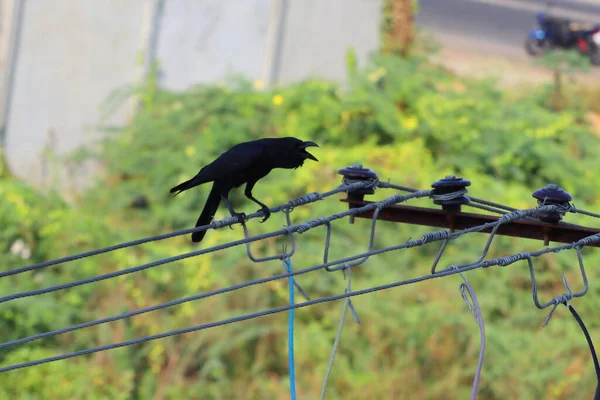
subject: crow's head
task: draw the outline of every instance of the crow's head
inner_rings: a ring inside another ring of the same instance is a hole
[[[320,147],[315,143],[311,141],[301,141],[298,145],[297,149],[298,153],[297,154],[301,157],[305,159],[310,159],[315,161],[318,162],[318,159],[307,151],[306,149],[309,147]]]
[[[298,139],[290,137],[291,138],[286,138],[290,144],[290,148],[291,154],[289,155],[291,159],[290,160],[295,164],[294,167],[296,168],[301,167],[305,160],[309,159],[315,161],[319,161],[316,157],[309,153],[306,149],[309,147],[319,147],[319,145],[314,142],[309,141],[305,141]]]
[[[277,138],[279,144],[276,147],[278,153],[275,158],[279,160],[280,167],[287,168],[296,168],[301,167],[306,159],[310,159],[318,162],[318,159],[307,151],[307,147],[319,147],[317,144],[311,141],[305,141],[292,137]]]

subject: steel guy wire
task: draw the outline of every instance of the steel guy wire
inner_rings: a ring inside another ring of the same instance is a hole
[[[143,337],[121,342],[68,353],[60,355],[12,365],[0,368],[0,372],[6,372],[18,369],[71,358],[79,356],[164,338],[248,320],[264,316],[313,305],[362,295],[420,282],[452,275],[480,268],[485,268],[496,265],[504,267],[529,257],[537,257],[550,252],[558,252],[579,247],[583,247],[590,244],[600,242],[600,234],[595,234],[573,243],[532,252],[525,252],[484,261],[477,264],[472,264],[462,267],[454,265],[436,273],[400,281],[342,294],[334,295],[308,301],[261,311],[217,321]],[[299,270],[294,272],[278,275],[277,279],[289,277],[307,270]]]
[[[471,202],[467,204],[464,205],[467,206],[480,209],[491,212],[500,214],[504,214],[508,211],[499,210],[492,207],[490,207],[483,205],[478,204]]]
[[[527,258],[532,284],[532,293],[534,302],[537,308],[542,309],[554,304],[554,306],[542,326],[546,326],[550,320],[557,306],[562,303],[567,302],[577,297],[582,297],[587,293],[589,286],[582,255],[580,246],[576,246],[575,248],[578,260],[579,267],[583,282],[583,290],[577,293],[573,293],[564,274],[562,276],[563,283],[567,292],[557,297],[542,305],[539,300],[537,286],[534,269],[533,262],[530,257]]]
[[[474,227],[465,230],[452,233],[446,230],[433,231],[425,234],[419,239],[409,240],[404,243],[331,261],[327,261],[331,228],[329,221],[323,223],[327,229],[326,244],[324,252],[324,262],[318,265],[303,269],[295,270],[290,274],[286,273],[253,280],[208,292],[124,313],[119,315],[82,323],[70,327],[58,329],[3,343],[0,343],[0,348],[12,346],[89,327],[111,322],[162,309],[234,291],[248,287],[276,280],[308,273],[333,266],[346,263],[369,256],[377,255],[393,251],[415,247],[453,237],[458,236],[488,228],[497,221]],[[587,244],[600,242],[600,233],[582,239],[578,242],[553,248],[549,247],[532,254],[533,256],[540,255],[550,252],[555,252],[576,247],[583,247]],[[520,253],[501,258],[484,261],[478,264],[467,264],[476,268],[497,265],[506,265],[525,258],[528,253]],[[446,276],[448,271],[444,270],[431,275]],[[367,207],[375,208],[377,203],[370,203]],[[474,268],[464,269],[462,265],[460,271],[474,269]],[[330,271],[337,270],[330,267]],[[451,269],[457,267],[451,265]],[[342,270],[347,267],[342,266]]]
[[[465,204],[465,206],[476,208],[495,213],[502,214],[509,212],[519,211],[516,208],[467,195],[471,203]],[[407,192],[415,192],[417,189],[407,187],[390,183],[391,182],[380,182],[377,183],[377,187],[384,188],[394,189]],[[600,214],[578,209],[573,206],[569,212],[578,213],[598,218],[600,218]],[[559,221],[559,225],[570,226],[580,226],[580,225],[568,223],[563,221]],[[361,182],[358,180],[344,180],[344,183]],[[525,217],[525,219],[537,221],[535,218]]]
[[[230,248],[238,245],[292,233],[303,233],[320,225],[352,215],[356,215],[380,207],[384,207],[406,201],[414,198],[425,197],[429,195],[429,191],[420,191],[406,195],[396,194],[380,201],[371,203],[361,207],[351,209],[325,217],[317,218],[310,221],[289,226],[279,230],[245,239],[230,242],[204,249],[194,251],[166,258],[141,265],[117,271],[54,286],[47,288],[18,293],[0,297],[0,303],[4,303],[15,299],[43,294],[96,282],[144,270],[161,265],[177,261],[196,256]]]
[[[406,192],[413,193],[419,190],[416,189],[407,187],[390,183],[391,182],[378,181],[377,186],[381,188],[393,189]],[[354,182],[359,182],[361,181],[344,178],[342,183],[349,184],[350,184]]]
[[[480,351],[478,359],[477,367],[473,382],[472,391],[470,399],[475,400],[476,399],[484,357],[486,343],[485,332],[485,328],[482,313],[477,298],[473,289],[463,274],[460,271],[459,273],[463,281],[460,285],[459,288],[461,295],[465,303],[466,303],[480,330]]]
[[[8,366],[0,368],[0,373],[66,359],[132,345],[173,336],[225,325],[248,320],[268,315],[317,304],[346,298],[361,295],[391,288],[428,279],[437,278],[445,275],[437,274],[418,278],[413,282],[403,281],[362,290],[316,299],[302,303],[298,303],[231,318],[224,320],[208,323],[187,328],[169,331],[164,333],[152,335],[108,345],[105,345],[60,355]],[[450,275],[456,272],[450,271],[446,275]]]
[[[222,220],[216,221],[210,224],[194,228],[190,228],[148,237],[126,242],[68,256],[6,271],[0,271],[0,278],[18,274],[29,271],[37,270],[97,255],[147,243],[166,239],[199,231],[211,229],[216,229],[232,225],[239,222],[236,217],[229,217]],[[279,206],[269,209],[273,213],[311,203],[339,193],[346,192],[363,188],[376,186],[382,188],[389,188],[413,193],[418,191],[418,190],[386,182],[376,181],[355,181],[344,179],[344,182],[335,189],[325,192],[319,193],[315,192],[304,195]],[[516,211],[513,208],[499,204],[469,197],[473,201],[499,208],[511,211]],[[263,216],[262,210],[248,215],[245,220],[256,218]],[[574,212],[600,217],[600,214],[596,214],[577,209]]]
[[[166,239],[190,233],[212,229],[216,229],[238,223],[237,217],[229,217],[222,220],[215,221],[210,224],[194,228],[190,228],[159,235],[144,238],[126,242],[69,256],[14,269],[0,272],[0,278],[29,271],[36,270],[89,257],[121,249],[155,241]],[[308,204],[342,192],[350,191],[371,186],[373,182],[366,182],[362,181],[353,183],[348,185],[343,184],[332,190],[321,193],[316,192],[307,194],[292,200],[282,205],[269,209],[273,213],[302,205]],[[262,210],[251,214],[247,215],[246,220],[263,216]]]
[[[577,208],[573,205],[570,211],[571,212],[593,217],[598,218],[600,218],[600,214],[587,211],[583,210]]]
[[[249,259],[255,263],[260,263],[275,260],[285,260],[292,257],[296,250],[296,240],[294,234],[291,232],[286,235],[290,237],[291,244],[291,248],[288,253],[285,245],[282,254],[278,255],[268,256],[262,258],[258,258],[253,255],[251,250],[250,243],[246,241],[246,252]],[[295,287],[299,290],[300,294],[307,300],[311,300],[309,297],[301,286],[297,282],[294,278],[291,278]],[[288,208],[283,210],[285,214],[286,224],[285,226],[288,227],[292,225],[290,215],[292,208]],[[245,239],[247,240],[250,238],[246,224],[244,222],[242,225]]]
[[[521,260],[526,260],[532,257],[538,257],[548,253],[557,253],[561,251],[574,249],[580,247],[584,247],[593,244],[600,243],[600,232],[583,238],[575,242],[552,247],[547,247],[541,250],[530,252],[522,252],[514,254],[493,259],[485,260],[475,264],[452,265],[445,269],[436,273],[441,273],[447,270],[457,268],[462,272],[478,268],[486,268],[492,266],[507,266]],[[553,304],[552,302],[541,307],[544,308],[548,305]]]
[[[518,211],[518,209],[508,206],[470,196],[467,196],[470,202],[464,206],[472,207],[499,214],[505,214],[508,212]],[[416,191],[417,189],[407,187],[386,182],[378,181],[376,186],[381,188],[394,189],[411,193]],[[356,182],[360,182],[360,180],[355,180],[344,178],[343,181],[344,184],[350,184]],[[559,224],[562,225],[574,226],[576,225],[566,223],[560,220]],[[536,219],[526,216],[524,219],[536,221]],[[466,188],[462,194],[467,194]]]
[[[510,223],[523,218],[530,217],[539,213],[550,212],[554,211],[559,212],[569,208],[558,205],[547,205],[545,206],[540,206],[536,208],[523,210],[518,210],[504,214],[495,222],[491,223],[493,227],[488,239],[480,256],[475,263],[478,263],[484,259],[487,254],[498,229],[503,224]],[[435,274],[436,267],[449,240],[455,239],[458,235],[453,237],[449,237],[444,243],[441,250],[438,253],[434,261],[431,272]]]
[[[448,267],[463,270],[473,265],[479,266],[485,268],[494,265],[505,266],[520,260],[527,260],[531,278],[533,301],[537,308],[542,309],[554,305],[542,326],[546,326],[550,320],[558,304],[565,303],[574,298],[584,296],[588,290],[588,281],[581,252],[581,248],[589,244],[600,242],[600,234],[594,234],[571,244],[547,248],[536,252],[524,252],[507,256],[493,260],[484,261],[476,264],[455,265]],[[532,257],[536,257],[548,253],[552,252],[556,253],[560,251],[574,248],[576,251],[584,287],[582,291],[577,293],[573,293],[564,274],[562,276],[563,282],[567,293],[555,297],[551,300],[544,304],[540,304],[538,296],[537,285]]]
[[[468,233],[477,232],[492,228],[493,229],[502,224],[515,221],[526,216],[533,215],[538,212],[551,211],[561,209],[561,206],[551,205],[544,206],[525,210],[519,210],[505,214],[498,220],[469,228],[452,232],[448,230],[439,230],[426,233],[420,239],[414,240],[409,240],[403,244],[373,251],[369,253],[364,253],[362,257],[380,254],[385,252],[418,246],[428,243],[444,240],[450,240],[455,239]],[[343,269],[344,265],[327,269],[329,272]],[[435,265],[440,261],[436,256]],[[441,252],[439,252],[437,257],[441,257]],[[345,262],[339,260],[338,264]],[[351,260],[357,259],[352,256]]]
[[[510,212],[518,210],[508,206],[493,202],[476,198],[475,197],[467,196],[471,201],[471,202],[478,203],[482,206],[474,204],[466,204],[469,206],[480,208],[489,211],[499,213]],[[415,189],[390,183],[391,182],[384,182],[380,181],[377,185],[378,187],[385,188],[394,189],[407,192],[413,192],[418,191]],[[359,182],[361,181],[348,180],[344,180],[344,183]]]
[[[343,307],[342,312],[338,326],[337,332],[335,337],[333,346],[328,363],[325,377],[321,389],[320,400],[324,400],[327,385],[333,365],[338,346],[341,339],[341,336],[348,308],[350,309],[355,320],[357,324],[361,324],[355,311],[350,298],[346,298]],[[351,293],[351,267],[347,268],[348,277],[348,281],[347,285],[345,289],[345,293]]]
[[[360,265],[365,263],[370,257],[369,253],[372,252],[375,236],[377,219],[382,208],[383,207],[378,207],[374,210],[373,214],[370,231],[369,245],[365,254],[368,254],[363,258],[358,260],[351,263],[343,263],[341,269],[345,276],[345,271],[351,267]],[[329,223],[327,226],[326,240],[325,243],[326,243],[324,255],[324,263],[327,263],[328,253],[330,241],[331,233],[331,226]],[[327,267],[325,268],[328,272],[332,272],[340,268],[331,268]]]
[[[332,229],[330,223],[326,223],[326,235],[323,256],[323,265],[327,265],[329,262],[328,255],[329,257],[329,252]],[[344,261],[342,272],[344,279],[346,279],[346,270],[348,273],[348,281],[346,289],[347,292],[351,291],[351,267],[359,265],[363,262],[356,262],[349,264]],[[366,253],[372,252],[372,245],[374,240],[375,226],[379,210],[379,207],[374,213],[371,228],[370,244]],[[347,299],[346,305],[350,308],[353,317],[358,325],[360,323],[357,314],[350,299]],[[321,267],[330,272],[332,272],[327,266]],[[368,256],[362,259],[364,260],[368,259]]]
[[[466,206],[477,208],[496,213],[503,214],[510,212],[519,211],[516,208],[490,201],[474,197],[468,195],[470,202]],[[371,182],[375,182],[375,186],[381,188],[392,189],[412,193],[418,191],[416,189],[383,181],[376,180]],[[568,212],[578,213],[589,216],[600,218],[600,214],[579,209],[572,205]],[[351,184],[365,181],[355,180],[347,178],[343,178],[343,184]],[[567,223],[563,221],[559,221],[559,225],[574,226],[581,226],[579,225]],[[524,217],[527,219],[533,219],[530,217]]]
[[[463,281],[459,287],[462,297],[476,321],[480,329],[481,342],[480,347],[480,352],[475,376],[474,377],[471,395],[471,400],[475,400],[479,383],[485,349],[485,331],[483,318],[476,296],[472,287],[463,274],[459,272],[460,276]],[[435,268],[443,253],[446,249],[450,239],[445,239],[437,254],[431,270],[431,274],[435,274]],[[458,270],[458,266],[452,266],[451,268]],[[470,300],[467,296],[468,293]]]
[[[585,285],[584,291],[581,295],[587,291],[587,280],[581,259],[580,249],[587,244],[595,243],[600,241],[599,235],[593,235],[572,244],[548,248],[537,252],[527,253],[521,253],[492,260],[479,262],[485,257],[496,231],[501,224],[509,222],[532,215],[544,209],[548,211],[552,210],[565,211],[557,206],[545,206],[531,210],[517,210],[502,217],[498,221],[467,229],[463,231],[452,233],[445,231],[432,232],[428,235],[424,235],[420,241],[409,241],[404,245],[381,249],[386,251],[372,251],[372,241],[378,212],[383,208],[394,203],[387,200],[397,196],[393,196],[381,202],[368,204],[367,206],[362,207],[345,212],[343,216],[356,214],[373,209],[375,209],[371,230],[371,238],[368,252],[362,254],[363,259],[359,263],[366,261],[370,255],[379,254],[397,249],[413,247],[437,240],[444,240],[446,245],[449,239],[458,237],[470,232],[479,231],[493,226],[492,232],[478,262],[466,265],[461,268],[453,266],[446,270],[439,272],[433,276],[426,276],[410,280],[397,282],[393,284],[386,285],[355,292],[346,291],[345,295],[334,296],[310,301],[299,305],[265,311],[218,322],[166,333],[133,340],[106,346],[102,346],[92,349],[71,353],[65,355],[17,365],[0,369],[1,372],[57,360],[109,349],[160,338],[221,325],[228,323],[236,322],[278,312],[306,306],[323,302],[337,300],[341,298],[346,298],[355,317],[354,309],[349,301],[350,297],[364,294],[375,291],[382,290],[401,285],[415,283],[423,280],[450,275],[454,269],[459,273],[473,269],[495,265],[506,266],[520,260],[527,259],[530,265],[530,269],[532,272],[532,281],[535,285],[535,281],[532,268],[531,257],[536,257],[549,252],[556,252],[568,249],[576,248],[577,249]],[[27,338],[1,344],[0,347],[5,347],[44,337],[62,333],[85,327],[116,320],[177,304],[192,300],[192,298],[188,298],[172,302],[166,303],[129,313],[120,316],[108,318],[80,325]],[[226,219],[206,226],[177,232],[173,233],[126,243],[98,250],[48,262],[45,266],[54,265],[67,261],[131,246],[138,244],[186,233],[198,230],[209,229],[217,224],[216,228],[222,226],[226,226],[228,219]],[[317,226],[325,224],[328,231],[328,239],[331,232],[331,221],[337,219],[335,215],[325,218],[321,218],[301,224],[291,226],[289,222],[289,210],[295,206],[292,201],[283,206],[277,207],[271,210],[287,210],[288,223],[288,227],[282,230],[267,235],[264,237],[271,237],[283,234],[287,234],[293,237],[294,232],[302,233]],[[320,268],[324,268],[326,264],[300,271],[246,283],[241,286],[226,288],[222,293],[251,285],[304,273]],[[560,304],[579,295],[572,293],[563,274],[563,277],[567,293],[557,297],[542,307],[536,302],[539,308],[542,308],[554,304]],[[253,241],[260,240],[260,236],[252,238],[248,237],[247,231],[244,224],[245,241],[238,241],[225,244],[222,248],[226,248],[243,243],[247,244]],[[590,213],[582,210],[567,209],[567,211],[577,212],[591,216],[600,217],[599,214]],[[301,203],[303,204],[317,200],[308,198],[315,193],[300,197],[308,200]],[[193,296],[197,299],[217,294],[218,293],[208,293],[198,296]],[[4,274],[0,273],[0,277],[17,273],[18,269]],[[338,192],[346,191],[350,190],[347,185],[344,189],[340,185]],[[461,284],[463,297],[469,306],[471,305],[467,300],[464,292],[464,288]],[[212,249],[206,249],[214,251],[221,249],[221,246],[216,246]],[[256,262],[264,261],[272,258],[268,257],[264,259],[255,259]],[[361,183],[366,187],[373,184],[373,182]],[[197,254],[191,254],[199,252],[193,252],[183,256],[189,257]],[[150,268],[152,266],[146,263],[142,269]],[[36,269],[35,266],[25,267],[27,270]],[[411,196],[400,196],[400,200],[397,202],[406,201],[401,199],[403,197],[409,198]],[[337,260],[329,265],[339,264],[341,260]],[[329,240],[327,240],[325,253],[327,254]],[[379,182],[375,185],[382,187],[386,187]],[[229,218],[234,223],[238,221],[234,218]],[[548,321],[554,310],[554,308],[547,319]],[[166,261],[156,265],[160,265],[171,261]],[[9,301],[0,297],[0,301]],[[537,292],[534,289],[534,300]],[[480,323],[480,327],[483,333],[483,327]],[[252,259],[250,251],[248,256]],[[476,386],[474,386],[474,394],[476,391]],[[260,212],[255,214],[260,217]],[[255,217],[252,213],[250,217]],[[440,250],[440,255],[444,250]],[[42,264],[38,264],[40,269]],[[356,256],[350,258],[356,259]],[[350,257],[345,259],[349,261]],[[126,273],[134,272],[133,270]],[[200,254],[204,253],[200,250]],[[72,282],[77,283],[82,281]]]
[[[262,257],[264,258],[258,258],[253,255],[250,246],[250,242],[246,242],[246,252],[249,259],[255,263],[260,263],[269,261],[274,260],[283,260],[291,257],[295,253],[296,247],[296,241],[293,232],[291,232],[286,235],[290,238],[291,244],[291,248],[289,254],[285,249],[283,253],[284,254]],[[286,209],[282,211],[284,211],[286,219],[286,227],[292,226],[290,215],[291,209]],[[247,227],[245,223],[242,224],[245,239],[248,240],[250,237]]]
[[[567,302],[562,303],[567,307],[579,325],[585,337],[588,344],[594,365],[597,381],[596,392],[595,390],[594,400],[600,400],[600,364],[591,338],[589,332],[580,316],[578,314],[572,305]]]
[[[567,292],[561,295],[554,298],[552,302],[554,305],[550,312],[544,321],[542,326],[545,327],[550,321],[555,311],[559,304],[566,303],[570,300],[574,298],[574,295],[569,285],[565,275],[563,273],[562,276],[563,284]],[[535,299],[537,295],[537,288],[533,285],[534,299]]]

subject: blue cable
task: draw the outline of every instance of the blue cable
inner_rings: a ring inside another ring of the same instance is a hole
[[[289,310],[288,344],[289,377],[290,383],[291,399],[296,400],[295,378],[294,357],[294,308]],[[294,280],[293,276],[288,277],[289,281],[289,299],[290,305],[293,305],[295,301],[294,298]],[[288,257],[283,261],[286,265],[286,272],[291,274],[292,270],[292,266]]]

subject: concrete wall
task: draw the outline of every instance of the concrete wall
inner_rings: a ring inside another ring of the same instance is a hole
[[[371,0],[293,0],[289,2],[289,8],[285,21],[285,33],[282,39],[281,67],[276,79],[278,82],[285,83],[304,79],[309,76],[315,76],[336,79],[344,79],[346,74],[346,52],[350,46],[354,47],[359,61],[364,61],[369,53],[377,49],[379,45],[379,28],[381,1]]]
[[[114,90],[133,84],[145,74],[151,61],[159,60],[162,86],[182,91],[191,85],[225,80],[230,73],[242,74],[251,79],[262,79],[266,84],[285,83],[318,76],[343,80],[345,76],[345,52],[352,45],[361,59],[377,48],[381,0],[52,0],[0,0],[0,105],[2,132],[0,143],[4,145],[9,165],[13,173],[40,187],[53,184],[49,159],[43,154],[48,147],[60,154],[66,154],[99,137],[99,123],[126,124],[133,107],[126,107],[110,121],[101,120],[101,105]],[[77,188],[91,171],[70,171],[65,163],[60,170],[64,189],[68,175]]]
[[[43,153],[47,149],[63,155],[97,138],[98,131],[95,127],[100,123],[100,105],[112,91],[122,85],[133,82],[137,77],[136,55],[142,45],[144,6],[138,2],[127,2],[120,0],[87,1],[55,0],[49,2],[42,0],[28,0],[21,3],[23,19],[20,28],[20,35],[12,79],[12,93],[6,118],[5,149],[9,167],[14,173],[37,185],[49,184],[52,180],[49,157]],[[125,114],[124,109],[114,122],[124,122]]]
[[[197,82],[207,83],[222,80],[231,72],[240,73],[257,80],[261,77],[266,47],[270,13],[270,0],[244,0],[180,1],[172,0],[165,2],[159,29],[156,57],[160,62],[161,72],[161,84],[172,89],[182,90]]]

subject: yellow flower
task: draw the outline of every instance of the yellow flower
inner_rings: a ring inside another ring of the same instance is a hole
[[[195,148],[192,146],[187,146],[185,150],[185,154],[190,158],[193,157],[193,156],[196,152]]]
[[[272,101],[274,105],[280,105],[282,104],[284,99],[282,98],[284,97],[279,94],[278,94],[274,96]]]
[[[413,131],[418,127],[419,123],[417,117],[413,116],[409,116],[409,117],[401,119],[401,123],[404,129],[408,130],[409,131]]]
[[[264,86],[264,84],[262,80],[258,79],[256,80],[254,80],[253,85],[255,89],[262,89]]]
[[[345,125],[349,121],[351,117],[351,113],[347,111],[342,111],[341,115],[342,121]]]
[[[377,81],[382,77],[386,75],[387,71],[386,69],[382,67],[378,67],[376,70],[368,75],[368,79],[372,82],[376,82]]]

